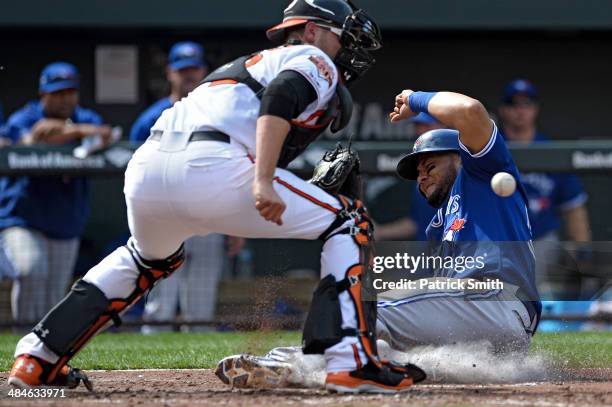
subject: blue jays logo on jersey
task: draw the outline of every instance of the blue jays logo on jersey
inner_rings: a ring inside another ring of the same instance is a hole
[[[450,223],[450,226],[445,227],[445,230],[443,240],[446,241],[454,241],[458,232],[463,228],[466,222],[466,218],[457,217],[453,218],[451,223],[450,215],[460,212],[460,195],[452,195],[449,200],[446,209],[446,214],[449,218],[447,224]]]
[[[453,241],[456,235],[460,230],[464,228],[466,222],[466,218],[456,218],[452,223],[449,228],[446,232],[444,239],[446,241]]]
[[[459,204],[460,196],[458,195],[453,195],[449,200],[448,205],[447,203],[446,215],[449,215],[458,212],[460,207]]]
[[[437,228],[443,225],[444,220],[443,209],[441,208],[437,210],[437,211],[430,223],[431,228],[432,227]]]

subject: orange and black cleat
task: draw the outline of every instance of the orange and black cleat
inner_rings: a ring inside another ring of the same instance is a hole
[[[395,393],[408,390],[416,380],[408,373],[398,371],[387,364],[383,364],[379,367],[370,362],[365,366],[350,372],[342,372],[328,373],[325,384],[326,389],[340,393]]]
[[[89,391],[93,391],[93,385],[86,375],[79,369],[73,368],[68,365],[64,365],[53,380],[49,383],[46,378],[53,367],[52,364],[34,356],[23,354],[16,358],[9,375],[8,384],[18,388],[29,388],[43,386],[53,386],[73,388],[77,387],[82,382]]]

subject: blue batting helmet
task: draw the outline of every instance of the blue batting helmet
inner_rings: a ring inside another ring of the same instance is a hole
[[[419,156],[426,153],[437,152],[454,152],[459,153],[460,149],[459,144],[459,131],[448,129],[434,129],[423,134],[415,141],[412,152],[402,157],[397,166],[396,170],[398,175],[402,178],[410,180],[416,180],[418,173],[417,169]]]

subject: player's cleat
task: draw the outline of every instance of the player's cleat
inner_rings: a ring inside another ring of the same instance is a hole
[[[68,365],[63,366],[52,382],[48,383],[43,379],[49,372],[52,369],[53,365],[39,358],[26,354],[17,357],[9,374],[8,384],[14,387],[21,388],[29,388],[43,386],[53,386],[75,388],[82,382],[89,391],[93,391],[93,385],[84,372],[77,368],[73,368]]]
[[[359,369],[349,372],[328,373],[325,384],[326,389],[340,393],[395,393],[408,390],[413,384],[413,379],[408,373],[401,373],[394,370],[387,364],[383,364],[380,369],[371,363],[367,365]]]
[[[41,378],[43,372],[43,368],[40,359],[32,357],[29,355],[25,354],[17,357],[10,372],[8,383],[9,384],[15,387],[24,388],[34,387],[43,385]]]
[[[302,348],[299,346],[290,346],[286,347],[277,347],[270,350],[263,358],[274,360],[278,362],[291,363],[291,360],[298,355],[302,354]]]
[[[291,364],[274,359],[246,354],[241,354],[227,357],[221,360],[215,369],[215,373],[218,378],[226,384],[238,388],[276,388],[289,386],[288,378],[291,373]]]
[[[414,384],[424,381],[427,377],[427,376],[424,370],[414,364],[408,363],[403,364],[383,359],[381,363],[388,365],[393,370],[401,372],[406,374],[412,378]]]
[[[93,384],[84,372],[78,368],[74,368],[68,365],[65,365],[55,379],[51,382],[50,386],[56,386],[67,387],[71,389],[78,387],[81,381],[82,381],[84,385],[89,391],[93,391]]]

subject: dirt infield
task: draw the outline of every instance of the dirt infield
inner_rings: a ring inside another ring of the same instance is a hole
[[[118,405],[139,406],[146,405],[169,406],[214,405],[249,406],[290,405],[310,405],[343,406],[349,405],[368,406],[391,405],[395,406],[412,405],[471,405],[558,406],[562,405],[587,406],[612,405],[612,369],[585,369],[562,372],[569,379],[544,383],[530,383],[495,385],[476,385],[428,384],[416,385],[409,391],[400,395],[377,395],[351,396],[331,394],[322,390],[283,389],[269,390],[232,390],[221,383],[209,369],[197,370],[146,370],[124,371],[97,371],[89,373],[95,385],[95,392],[89,393],[84,387],[66,392],[66,398],[31,399],[8,397],[9,388],[6,383],[7,373],[0,373],[0,406],[85,406]]]

